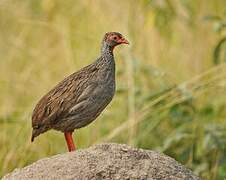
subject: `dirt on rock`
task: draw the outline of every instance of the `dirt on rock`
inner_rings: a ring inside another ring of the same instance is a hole
[[[198,180],[199,178],[186,168],[173,159],[163,154],[153,151],[133,148],[127,145],[115,144],[103,144],[99,145],[96,145],[87,149],[83,149],[73,152],[61,154],[48,158],[42,159],[24,168],[15,170],[11,173],[3,177],[3,180],[32,180],[30,179],[38,180],[42,179],[57,180],[100,180],[104,179],[109,180]]]

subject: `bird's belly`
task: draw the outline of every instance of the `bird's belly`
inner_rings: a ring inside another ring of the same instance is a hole
[[[97,88],[99,89],[90,94],[90,97],[86,100],[85,100],[83,105],[81,105],[80,109],[69,116],[61,120],[61,122],[55,125],[54,129],[59,130],[64,132],[67,131],[73,131],[74,129],[78,129],[83,127],[89,124],[97,118],[105,108],[111,101],[114,95],[115,91],[115,85],[113,84],[111,85],[106,86],[104,85]]]

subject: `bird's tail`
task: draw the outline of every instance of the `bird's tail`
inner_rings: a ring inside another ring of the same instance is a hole
[[[38,127],[33,127],[31,139],[31,142],[33,142],[35,138],[36,137],[50,129],[50,128],[42,126],[36,126]]]
[[[33,143],[35,136],[32,135],[31,139],[31,143],[32,141]]]
[[[31,142],[33,142],[36,136],[39,136],[35,134],[37,134],[37,132],[34,128],[32,131]]]
[[[43,132],[43,128],[42,128],[38,126],[37,127],[33,127],[31,139],[31,142],[33,142],[35,138],[36,137],[42,133]]]

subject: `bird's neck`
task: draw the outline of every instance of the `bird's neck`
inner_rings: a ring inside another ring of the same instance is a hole
[[[102,57],[105,56],[113,56],[113,47],[109,45],[105,42],[102,43],[101,51],[101,55]]]
[[[104,80],[108,79],[109,80],[109,78],[114,81],[109,81],[110,82],[114,82],[115,76],[115,62],[113,53],[113,49],[108,44],[104,43],[103,42],[101,50],[101,54],[100,58],[98,58],[96,62],[96,67],[100,70],[97,72],[99,72],[102,79]]]
[[[104,65],[105,64],[113,65],[114,67],[115,63],[114,60],[113,47],[108,45],[108,44],[104,42],[102,43],[101,52],[101,61],[104,61]]]

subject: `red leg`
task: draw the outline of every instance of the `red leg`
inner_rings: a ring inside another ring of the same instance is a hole
[[[66,132],[64,133],[68,148],[69,152],[74,151],[75,151],[75,146],[73,140],[72,133],[74,132]]]

